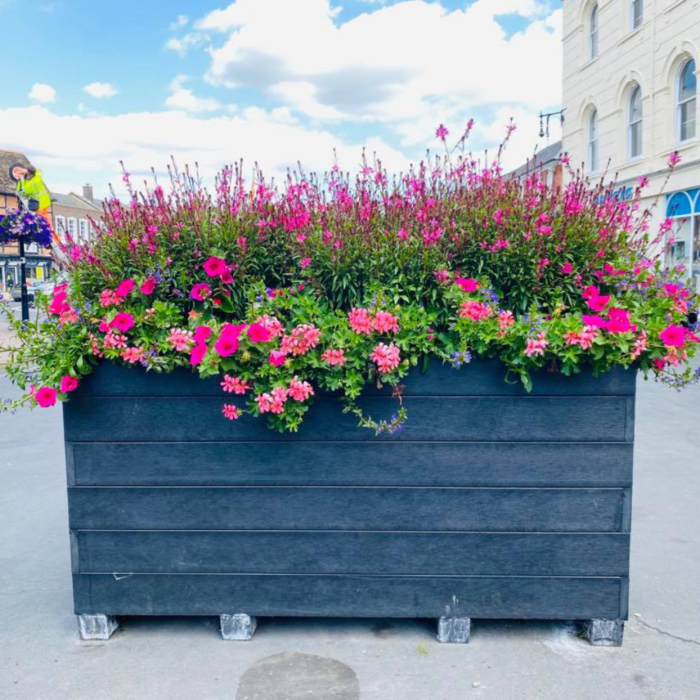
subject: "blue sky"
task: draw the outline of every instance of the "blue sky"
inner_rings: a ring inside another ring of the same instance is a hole
[[[88,180],[104,195],[108,182],[118,183],[118,160],[123,157],[132,173],[146,173],[151,165],[161,172],[171,153],[181,162],[197,160],[207,178],[225,163],[243,157],[248,164],[257,159],[269,173],[280,172],[298,159],[316,170],[331,164],[335,148],[344,167],[356,168],[363,145],[379,154],[392,170],[436,147],[434,128],[444,121],[456,136],[470,116],[477,120],[474,149],[496,145],[510,115],[519,127],[508,157],[515,165],[538,146],[536,114],[541,110],[560,106],[560,2],[556,0],[393,0],[294,0],[220,0],[153,2],[128,0],[98,3],[81,0],[40,0],[29,5],[22,0],[0,0],[0,23],[3,28],[3,89],[0,95],[0,148],[22,149],[44,170],[47,181],[57,191],[75,189]]]

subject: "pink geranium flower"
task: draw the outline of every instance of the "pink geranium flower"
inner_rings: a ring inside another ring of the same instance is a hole
[[[296,375],[292,381],[291,381],[288,394],[291,398],[297,401],[304,401],[314,394],[312,386],[306,381],[300,381]]]
[[[170,331],[167,341],[175,351],[181,352],[189,350],[190,347],[193,341],[193,332],[182,329],[175,328]]]
[[[212,290],[210,285],[206,283],[197,283],[193,285],[190,294],[190,298],[199,301],[203,301],[211,296]]]
[[[262,325],[254,322],[247,330],[247,333],[251,341],[255,343],[266,343],[272,338],[270,331]]]
[[[286,354],[290,353],[295,356],[303,355],[318,344],[320,337],[320,330],[312,324],[301,324],[293,329],[292,333],[283,337],[281,342],[280,351]]]
[[[228,393],[234,393],[238,395],[244,395],[251,387],[245,380],[225,374],[224,377],[224,381],[220,383],[224,391]]]
[[[124,312],[118,312],[109,324],[110,329],[116,329],[122,333],[125,333],[133,327],[135,322],[132,314]]]
[[[380,372],[385,373],[391,372],[399,366],[400,360],[400,349],[393,343],[389,344],[379,343],[374,349],[369,358],[376,363]]]
[[[269,412],[279,414],[283,412],[288,395],[288,390],[280,387],[278,387],[268,393],[264,393],[255,399],[258,405],[260,413],[265,413]]]
[[[140,292],[149,297],[154,292],[157,284],[155,278],[147,278],[140,287]]]
[[[238,408],[233,404],[224,404],[222,411],[224,417],[230,420],[237,420],[240,416],[240,412]]]
[[[366,309],[353,308],[348,314],[348,318],[351,328],[355,333],[368,335],[372,333],[373,329],[373,324],[370,312]]]
[[[117,305],[123,302],[123,298],[121,297],[112,290],[102,290],[100,297],[100,303],[102,307],[108,307],[113,305]]]
[[[239,337],[241,333],[245,328],[245,324],[239,325],[225,324],[215,345],[214,348],[221,357],[225,357],[229,356],[238,350],[239,344]]]
[[[74,391],[78,386],[78,379],[69,375],[65,375],[61,378],[60,389],[61,393],[66,393]]]
[[[543,355],[545,350],[549,343],[546,339],[546,332],[542,331],[536,338],[528,338],[525,351],[525,355],[528,357],[535,355]]]
[[[129,278],[121,282],[118,286],[116,290],[116,294],[122,298],[126,298],[129,294],[135,287],[135,283],[133,279]]]
[[[470,320],[475,321],[483,320],[489,318],[493,312],[492,308],[486,304],[477,301],[469,300],[461,304],[461,308],[459,313],[460,317],[467,318]]]
[[[342,367],[347,360],[342,349],[328,349],[322,354],[321,359],[326,362],[331,366],[337,366]]]
[[[285,361],[287,353],[282,351],[272,350],[269,356],[269,363],[277,367],[281,366]]]
[[[399,331],[398,320],[395,316],[388,312],[380,310],[376,312],[373,324],[375,330],[381,333],[393,332],[395,333]]]
[[[284,329],[281,322],[276,317],[271,317],[267,314],[264,314],[256,319],[254,323],[262,326],[270,332],[270,337],[273,338],[282,334]]]
[[[228,272],[228,267],[225,261],[221,258],[214,256],[210,256],[203,265],[204,270],[209,277],[219,277]]]
[[[56,390],[50,387],[42,387],[34,393],[34,397],[38,405],[43,408],[50,407],[56,404],[57,394]]]
[[[677,325],[670,325],[662,331],[659,335],[660,338],[665,345],[675,347],[681,347],[685,344],[686,336],[686,330],[683,326]]]
[[[143,361],[145,354],[143,348],[137,347],[128,347],[120,353],[120,355],[124,361],[133,364]]]
[[[460,287],[464,292],[470,293],[475,291],[481,286],[479,281],[472,278],[457,278],[454,283]]]

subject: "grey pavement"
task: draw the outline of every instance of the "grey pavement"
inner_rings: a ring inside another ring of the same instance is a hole
[[[0,416],[0,700],[161,700],[302,700],[394,700],[451,700],[461,698],[536,699],[700,699],[700,386],[679,394],[663,386],[640,380],[638,396],[630,615],[623,648],[593,648],[577,635],[576,628],[565,623],[474,621],[470,645],[441,645],[435,640],[435,621],[261,619],[252,642],[225,642],[218,637],[216,618],[127,618],[109,642],[80,642],[72,609],[61,411],[53,409]],[[13,393],[7,379],[0,376],[0,399]]]

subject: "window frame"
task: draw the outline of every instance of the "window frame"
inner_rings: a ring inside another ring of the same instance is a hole
[[[644,4],[643,0],[630,0],[629,9],[630,7],[630,31],[634,31],[640,27],[641,27],[644,21]]]
[[[596,1],[589,10],[588,19],[588,58],[591,60],[597,57],[599,53],[599,7]]]
[[[643,157],[644,152],[643,135],[643,123],[644,119],[643,100],[643,93],[640,85],[636,83],[629,93],[627,103],[627,117],[626,121],[627,141],[627,160],[636,160]],[[640,114],[639,119],[633,121],[634,105],[635,97],[638,93],[639,99]],[[634,135],[638,129],[639,134],[639,152],[635,153],[633,148],[634,144]]]
[[[595,107],[589,114],[587,120],[587,157],[589,172],[594,173],[598,172],[600,168],[600,145],[599,122],[598,111]]]
[[[685,143],[695,140],[697,136],[697,98],[698,94],[697,87],[697,77],[695,74],[697,70],[697,63],[693,57],[689,57],[681,65],[677,75],[676,86],[676,139],[678,143]],[[696,86],[695,93],[690,97],[681,100],[683,79],[686,70],[690,69],[691,63],[694,67],[693,73],[696,81]],[[693,127],[693,131],[692,135],[683,138],[683,127],[684,123],[682,119],[683,107],[692,102],[695,102],[694,113],[692,120]]]

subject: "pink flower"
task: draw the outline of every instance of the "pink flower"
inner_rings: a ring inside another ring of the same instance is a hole
[[[278,387],[269,392],[258,396],[255,400],[257,402],[260,413],[264,413],[269,412],[279,414],[283,412],[288,394],[288,390]]]
[[[525,351],[525,355],[528,357],[535,355],[543,355],[545,350],[549,343],[546,339],[546,332],[542,331],[537,338],[528,338]]]
[[[372,333],[373,329],[373,325],[370,312],[366,309],[361,309],[353,308],[348,314],[348,318],[351,328],[355,333],[368,335]]]
[[[100,302],[101,306],[106,307],[122,303],[123,298],[118,295],[112,290],[103,290],[100,296]]]
[[[297,401],[304,401],[314,394],[312,386],[306,381],[300,381],[296,375],[290,383],[288,394],[291,398]]]
[[[492,308],[481,302],[471,300],[461,303],[461,309],[459,313],[460,317],[475,321],[483,320],[489,318],[493,312]]]
[[[271,338],[277,337],[283,333],[283,327],[280,321],[276,317],[271,317],[267,314],[265,314],[257,318],[254,323],[263,326],[269,333]]]
[[[126,298],[129,294],[135,287],[135,283],[133,279],[129,278],[121,282],[118,286],[116,290],[116,294],[122,298]]]
[[[637,359],[640,355],[648,349],[647,331],[642,331],[639,336],[636,340],[632,351],[631,356],[633,359]]]
[[[134,364],[143,360],[145,356],[143,348],[135,347],[127,347],[120,355],[124,361],[129,363]]]
[[[155,279],[151,277],[146,279],[140,287],[140,292],[149,297],[155,290],[157,283]]]
[[[599,296],[600,293],[597,287],[593,285],[589,285],[584,291],[582,295],[584,299],[589,300]]]
[[[374,349],[369,358],[376,363],[380,372],[385,373],[391,372],[399,366],[400,360],[400,349],[393,343],[389,344],[379,343]]]
[[[34,397],[38,405],[43,408],[50,407],[56,404],[57,394],[56,390],[50,387],[42,387],[34,393]]]
[[[596,328],[605,328],[606,324],[607,323],[605,319],[597,315],[582,315],[582,320],[585,325],[590,326]]]
[[[238,408],[233,404],[224,404],[222,411],[224,417],[230,420],[237,420],[240,416],[240,412]]]
[[[507,328],[515,323],[513,312],[509,310],[505,310],[498,313],[499,319],[499,329],[504,332]]]
[[[190,298],[199,301],[203,301],[211,295],[212,290],[209,284],[205,283],[197,283],[193,285],[190,294]]]
[[[117,349],[126,348],[127,344],[127,337],[111,330],[105,335],[104,342],[104,347],[107,349]]]
[[[393,332],[395,333],[399,331],[398,320],[395,316],[388,312],[380,310],[376,312],[373,324],[375,330],[381,333]]]
[[[342,349],[329,349],[321,355],[321,359],[326,362],[331,366],[337,366],[342,367],[347,360]]]
[[[231,273],[229,269],[225,269],[227,270],[224,272],[219,276],[222,283],[226,284],[230,284],[233,283],[233,278]]]
[[[641,176],[639,180],[639,188],[644,188],[648,186],[649,185],[649,181],[648,177],[644,176]]]
[[[212,334],[212,330],[210,327],[201,325],[203,326],[197,326],[193,334],[193,340],[197,343],[205,343]]]
[[[594,311],[598,312],[603,311],[610,301],[611,297],[608,295],[600,295],[595,297],[588,300],[588,306]]]
[[[170,331],[167,341],[173,349],[179,352],[188,351],[193,340],[193,332],[181,329],[175,328]]]
[[[470,278],[457,278],[454,283],[459,286],[460,286],[463,291],[469,293],[476,291],[481,285],[477,280]]]
[[[668,162],[668,166],[672,171],[681,161],[681,157],[678,151],[674,151],[669,155]]]
[[[195,366],[201,364],[208,350],[208,346],[203,342],[198,342],[192,349],[190,353],[190,365]]]
[[[442,124],[440,124],[437,128],[435,134],[436,137],[444,141],[447,137],[449,134],[449,130]]]
[[[124,312],[118,312],[109,324],[109,329],[116,329],[123,333],[125,333],[131,329],[134,325],[134,319],[132,314]]]
[[[78,386],[78,379],[69,375],[65,375],[61,377],[60,390],[62,393],[66,393],[74,391]]]
[[[277,367],[281,366],[285,361],[287,353],[281,351],[271,350],[269,357],[269,363]]]
[[[209,277],[218,277],[228,272],[228,267],[225,261],[221,258],[214,256],[210,256],[203,265],[204,270]]]
[[[222,329],[219,338],[214,347],[217,353],[222,357],[226,357],[231,355],[237,351],[239,346],[239,337],[241,333],[245,328],[245,324],[239,325],[225,324]]]
[[[300,259],[300,265],[301,269],[305,269],[310,266],[311,262],[312,262],[311,258],[307,257]]]
[[[283,336],[280,347],[280,351],[286,354],[290,353],[295,356],[303,355],[318,344],[320,337],[320,330],[311,324],[301,324],[293,329],[292,334]]]
[[[604,327],[611,333],[623,333],[632,331],[636,331],[637,326],[630,323],[628,311],[626,310],[612,307],[609,311],[609,319]]]
[[[683,326],[677,325],[670,325],[662,331],[659,335],[660,338],[665,345],[675,347],[681,347],[685,344],[686,334],[686,330]]]
[[[266,343],[272,338],[270,331],[262,325],[257,323],[252,323],[247,330],[247,333],[252,342],[257,343]]]
[[[561,272],[566,275],[572,274],[573,270],[573,266],[571,262],[566,262],[561,268]]]
[[[220,383],[224,391],[228,393],[234,393],[238,395],[242,395],[251,388],[245,380],[225,374],[224,377],[224,381]]]

